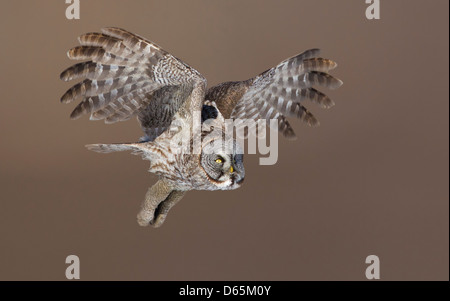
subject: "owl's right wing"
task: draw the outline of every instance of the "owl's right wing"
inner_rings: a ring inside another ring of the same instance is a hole
[[[70,115],[73,120],[84,114],[91,114],[90,120],[104,120],[106,124],[127,120],[137,115],[143,129],[147,136],[152,140],[162,133],[170,124],[174,115],[184,103],[191,110],[201,110],[203,96],[193,99],[189,96],[197,85],[206,86],[206,81],[200,73],[164,50],[156,44],[128,31],[118,28],[104,28],[101,33],[87,33],[79,37],[80,46],[68,50],[68,58],[76,60],[85,60],[66,69],[60,76],[62,80],[66,81],[83,78],[84,80],[70,88],[61,98],[61,102],[69,103],[78,98],[83,98]]]
[[[334,105],[333,101],[323,93],[313,88],[317,86],[333,89],[342,86],[343,82],[327,73],[338,65],[330,60],[319,57],[319,49],[311,49],[287,59],[270,69],[246,81],[228,82],[220,84],[209,89],[206,94],[206,99],[215,102],[225,119],[239,119],[239,121],[265,119],[276,119],[278,129],[286,138],[296,138],[295,134],[286,117],[296,117],[311,126],[318,125],[318,120],[304,107],[304,101],[308,100],[324,108],[328,108]]]

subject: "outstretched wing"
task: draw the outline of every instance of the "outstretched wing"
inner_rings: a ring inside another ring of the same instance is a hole
[[[203,97],[190,97],[194,88],[198,86],[206,86],[206,81],[200,73],[183,62],[170,54],[154,43],[120,28],[104,28],[101,33],[89,33],[81,35],[78,40],[82,45],[68,50],[68,58],[85,61],[74,65],[62,72],[60,76],[62,80],[66,81],[83,78],[83,80],[68,90],[61,98],[61,102],[69,103],[78,98],[83,98],[70,115],[73,120],[84,114],[90,114],[92,120],[105,120],[106,124],[127,120],[136,114],[146,135],[153,139],[164,131],[170,124],[174,115],[184,103],[188,112],[201,109]]]
[[[318,86],[334,89],[342,86],[342,82],[327,73],[338,65],[330,60],[318,57],[320,50],[312,49],[285,60],[276,66],[247,81],[223,83],[209,89],[206,94],[206,100],[215,101],[225,119],[230,118],[243,120],[248,119],[254,120],[263,119],[278,119],[278,130],[287,138],[295,138],[295,134],[286,117],[296,117],[304,121],[311,126],[315,126],[319,124],[318,120],[307,110],[303,104],[305,100],[309,100],[324,108],[329,108],[334,105],[333,101],[327,96],[313,87]]]

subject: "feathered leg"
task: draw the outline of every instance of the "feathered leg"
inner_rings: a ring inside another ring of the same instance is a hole
[[[139,225],[144,226],[148,226],[149,224],[155,227],[161,226],[165,220],[167,215],[169,211],[183,196],[185,192],[174,190],[173,191],[173,187],[163,180],[160,180],[152,186],[148,190],[140,212],[138,213],[137,220]]]
[[[169,195],[157,208],[155,212],[155,217],[150,223],[153,227],[157,228],[161,226],[164,222],[170,209],[184,197],[185,191],[173,190]]]

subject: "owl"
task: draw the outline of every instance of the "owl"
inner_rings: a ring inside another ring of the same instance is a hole
[[[68,68],[59,77],[65,81],[82,79],[61,97],[61,103],[70,103],[78,98],[82,99],[72,112],[69,118],[74,119],[88,113],[91,120],[103,120],[108,124],[136,117],[145,135],[133,143],[99,144],[86,145],[89,150],[104,153],[120,151],[130,151],[150,161],[149,172],[156,174],[159,180],[149,188],[137,217],[138,225],[160,227],[164,222],[170,209],[190,190],[228,190],[240,188],[245,178],[242,149],[234,137],[224,131],[225,120],[275,120],[276,129],[287,139],[295,139],[295,134],[286,117],[296,117],[310,126],[318,126],[318,120],[302,105],[308,100],[324,108],[329,108],[335,104],[329,97],[314,88],[318,86],[334,89],[342,85],[342,81],[326,73],[337,66],[336,62],[319,57],[319,49],[311,49],[283,61],[276,66],[254,77],[244,81],[227,82],[208,88],[206,79],[197,71],[156,44],[140,36],[119,28],[105,28],[99,33],[95,32],[82,35],[78,38],[80,45],[69,50],[67,54],[70,59],[83,61]]]

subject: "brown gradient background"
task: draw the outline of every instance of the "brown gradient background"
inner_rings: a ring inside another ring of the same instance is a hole
[[[381,21],[368,21],[365,17],[366,1],[259,1],[81,1],[81,20],[66,20],[64,1],[42,1],[3,1],[0,15],[1,25],[0,182],[1,193],[0,212],[0,280],[65,280],[65,257],[74,253],[81,258],[81,280],[365,280],[366,256],[373,254],[380,256],[382,280],[449,280],[449,5],[447,0],[421,1],[381,1]],[[246,79],[305,49],[322,47],[324,56],[336,60],[340,66],[332,73],[344,81],[342,89],[328,92],[338,105],[328,111],[308,105],[322,123],[320,128],[309,128],[295,120],[291,122],[300,139],[293,142],[280,139],[278,164],[259,167],[257,155],[246,156],[246,182],[243,188],[227,192],[191,192],[173,209],[162,229],[140,228],[136,222],[136,215],[148,187],[156,181],[156,177],[146,172],[149,163],[126,153],[103,155],[86,151],[84,144],[103,142],[123,142],[137,139],[142,134],[135,120],[107,126],[101,122],[71,121],[68,117],[74,105],[61,105],[58,100],[70,85],[59,80],[59,73],[71,64],[65,52],[77,44],[76,36],[107,26],[120,26],[151,39],[201,72],[212,85],[224,81]]]

